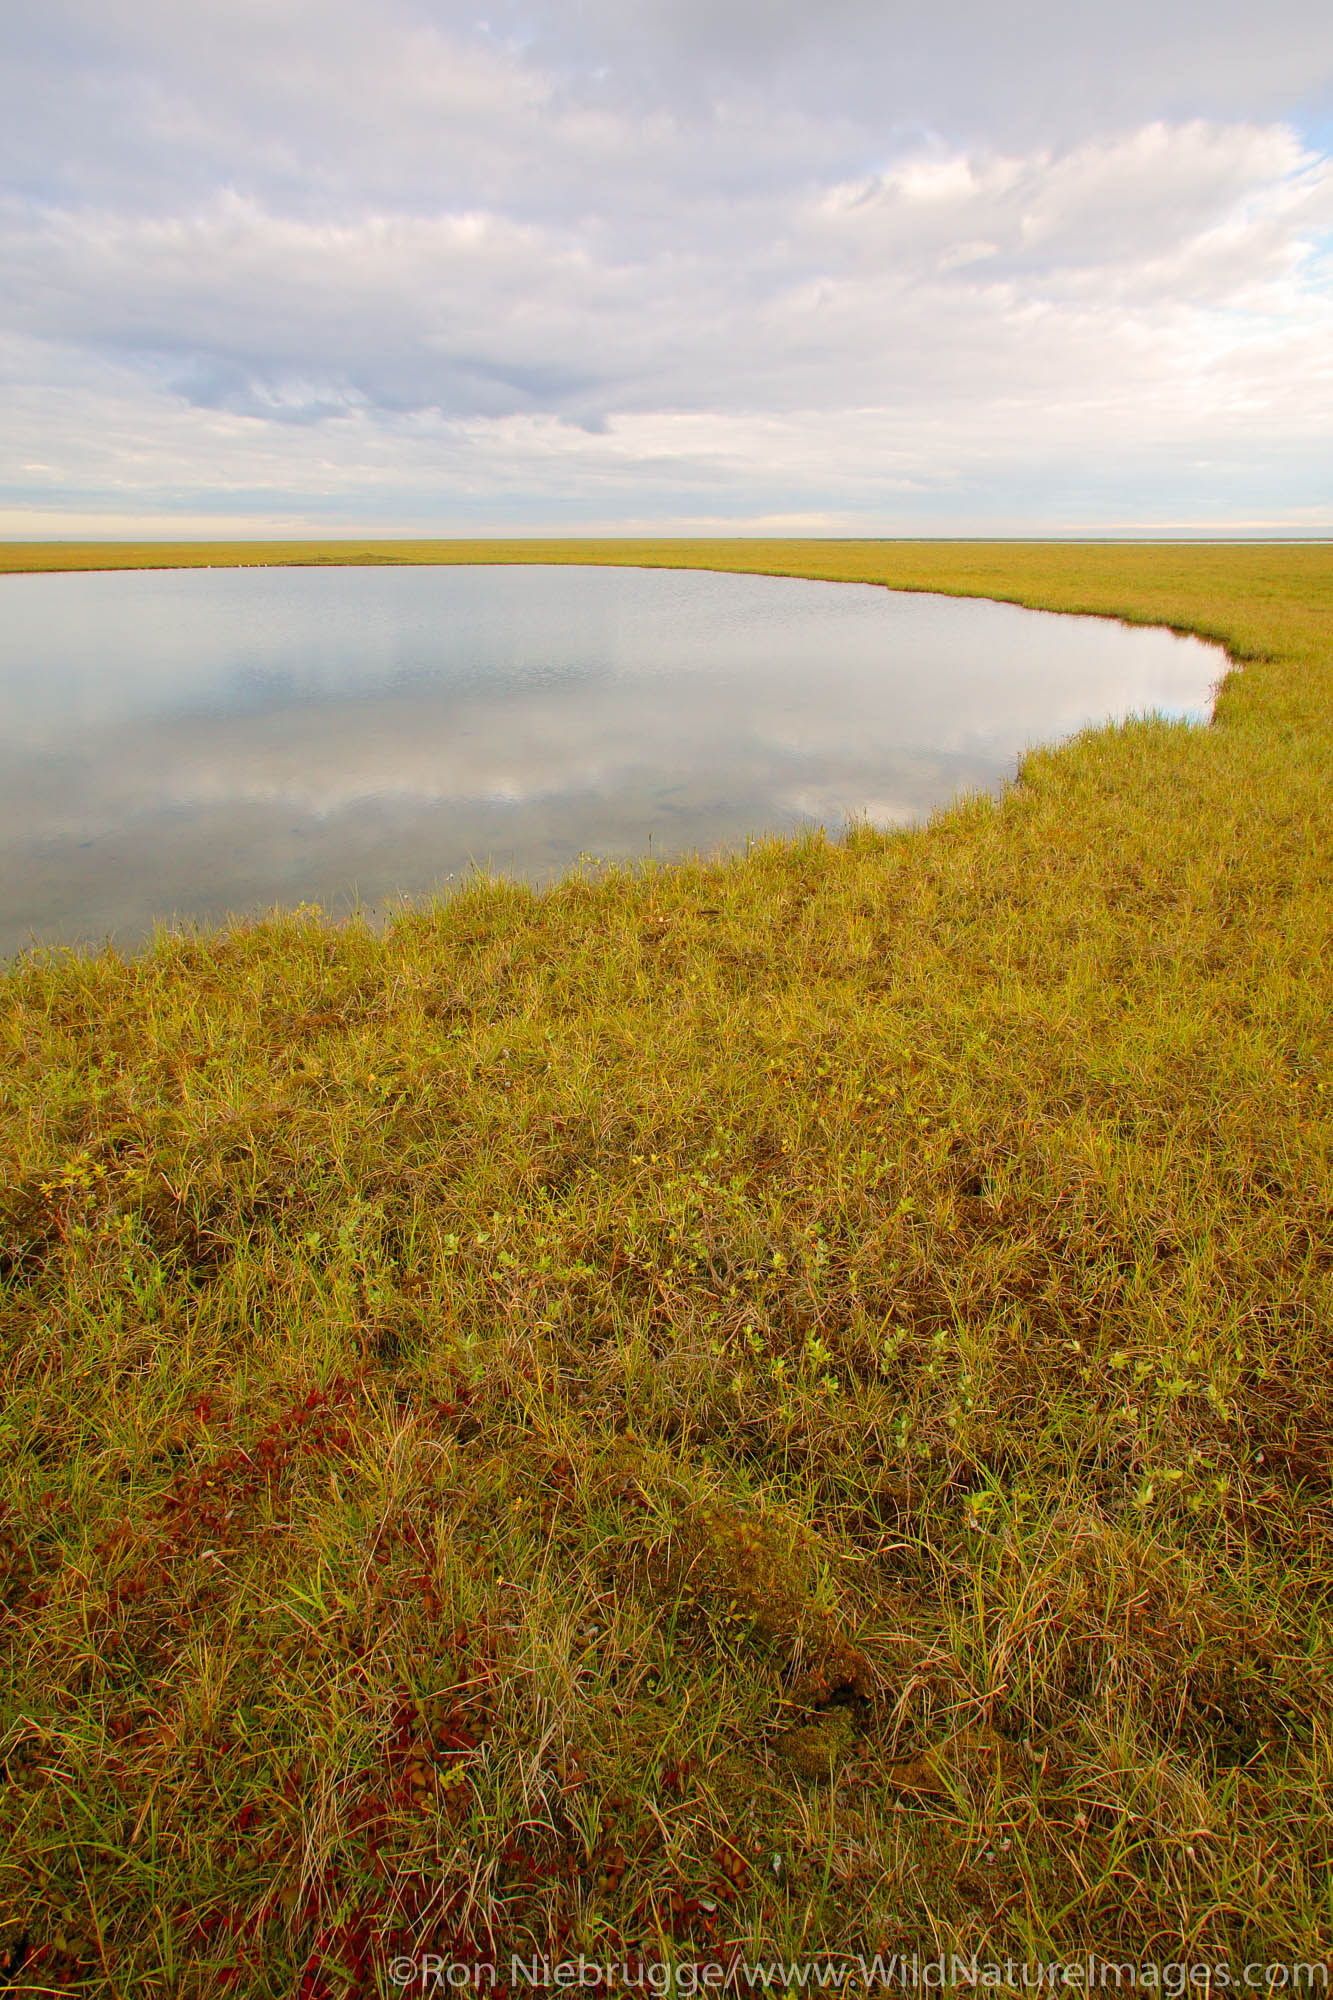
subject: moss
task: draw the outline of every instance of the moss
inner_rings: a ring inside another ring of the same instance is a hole
[[[813,1721],[780,1733],[775,1744],[777,1754],[784,1764],[800,1778],[826,1781],[835,1775],[839,1766],[849,1753],[854,1739],[852,1718],[846,1709],[829,1709]]]

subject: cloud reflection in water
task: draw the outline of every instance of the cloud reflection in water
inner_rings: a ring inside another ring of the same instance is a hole
[[[901,825],[963,790],[1001,783],[1024,748],[1110,716],[1152,709],[1203,716],[1224,663],[1215,649],[1167,634],[983,603],[800,580],[685,572],[531,567],[123,573],[6,578],[0,675],[0,951],[13,952],[29,939],[142,938],[155,916],[208,918],[302,898],[332,905],[423,892],[475,862],[543,880],[585,851],[624,857],[710,849],[817,820],[836,828],[849,813]]]

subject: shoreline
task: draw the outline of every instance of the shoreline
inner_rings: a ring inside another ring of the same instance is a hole
[[[1299,1961],[1333,1955],[1333,1779],[1323,1739],[1333,1681],[1333,550],[1316,546],[767,544],[758,563],[1191,630],[1232,659],[1206,729],[1130,720],[1028,755],[1014,784],[900,832],[759,842],[748,855],[527,887],[479,881],[376,932],[295,911],[118,955],[24,960],[0,977],[2,1372],[0,1710],[0,1948],[29,1932],[34,1979],[97,1982],[109,1951],[120,1988],[165,1993],[183,1977],[293,1991],[313,1953],[378,1965],[425,1946],[461,1964],[566,1939],[692,1962],[739,1938],[750,1953]]]

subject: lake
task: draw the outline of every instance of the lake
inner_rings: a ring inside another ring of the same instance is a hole
[[[615,860],[734,848],[751,836],[864,816],[881,825],[909,825],[960,792],[1003,785],[1024,749],[1110,718],[1151,711],[1205,721],[1226,660],[1217,648],[1163,631],[863,585],[687,571],[525,566],[156,571],[0,578],[0,955],[32,942],[141,942],[157,919],[213,921],[282,903],[317,902],[333,912],[446,887],[476,866],[544,882],[586,855]]]

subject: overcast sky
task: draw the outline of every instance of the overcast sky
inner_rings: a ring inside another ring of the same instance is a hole
[[[0,100],[0,534],[727,532],[914,534],[1333,531],[1333,7],[1320,0],[635,0],[5,0]]]

